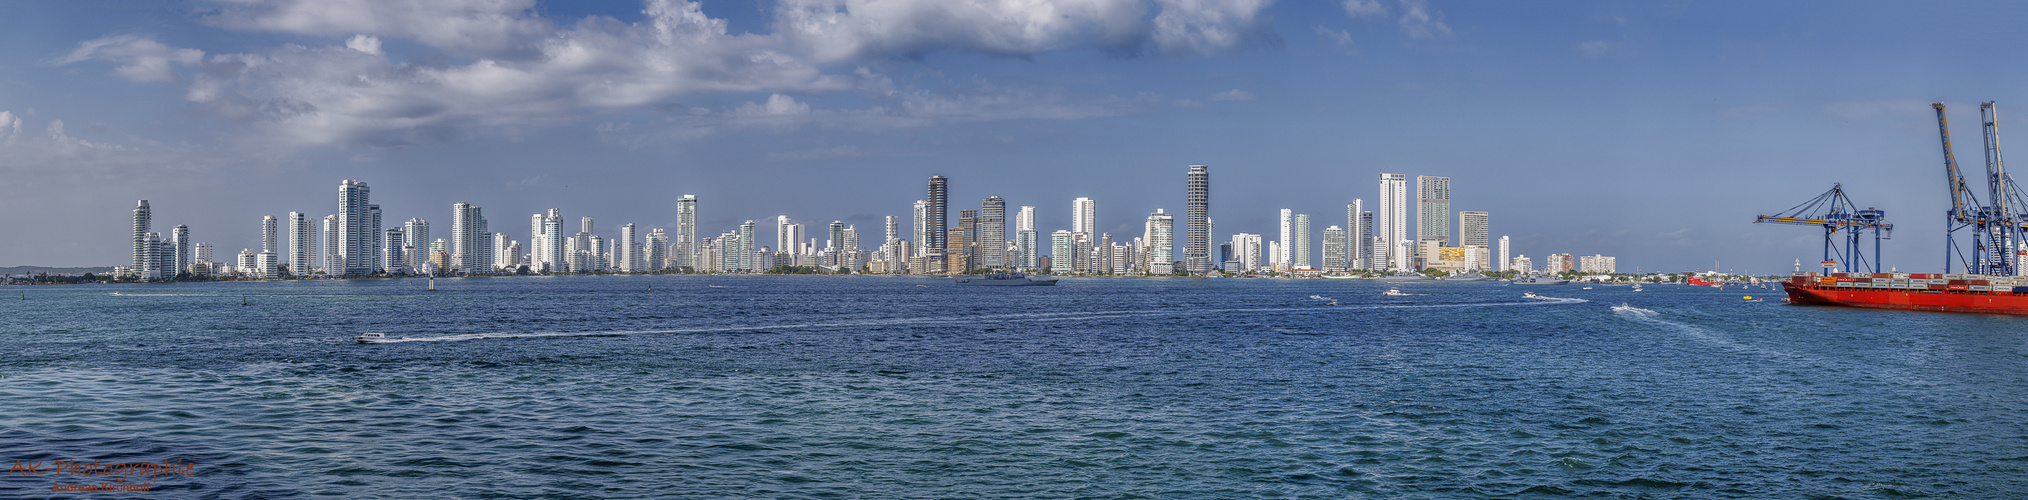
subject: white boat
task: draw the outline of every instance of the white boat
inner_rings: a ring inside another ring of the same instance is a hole
[[[1593,288],[1590,286],[1584,286],[1580,289],[1585,290],[1590,290]]]
[[[1382,293],[1382,295],[1387,296],[1406,296],[1412,294],[1407,294],[1402,292],[1397,288],[1390,288],[1390,289]]]
[[[356,341],[363,344],[379,343],[388,340],[384,333],[376,332],[366,332],[352,338]]]

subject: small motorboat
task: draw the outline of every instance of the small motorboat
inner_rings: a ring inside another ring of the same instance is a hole
[[[1407,294],[1402,292],[1397,288],[1390,288],[1390,289],[1382,293],[1382,295],[1387,296],[1406,296],[1412,294]]]
[[[1585,290],[1589,290],[1594,289],[1590,286],[1584,286],[1580,289]]]
[[[384,333],[376,332],[366,332],[352,338],[359,343],[366,344],[380,343],[388,340]]]

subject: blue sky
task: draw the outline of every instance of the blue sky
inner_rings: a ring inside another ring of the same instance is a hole
[[[1999,101],[2003,149],[2023,86],[2017,3],[1260,1],[1100,0],[1014,2],[785,0],[776,2],[288,1],[236,0],[213,2],[0,2],[0,198],[0,253],[0,265],[114,265],[127,260],[127,214],[135,199],[151,199],[159,227],[183,223],[225,255],[256,245],[262,215],[331,213],[339,180],[366,180],[390,219],[447,220],[454,201],[483,206],[494,229],[525,240],[524,216],[552,207],[597,218],[610,236],[621,223],[671,227],[676,196],[699,194],[704,233],[782,214],[816,224],[839,219],[876,232],[882,215],[905,216],[929,175],[951,176],[955,210],[994,195],[1038,209],[1043,231],[1069,228],[1070,199],[1096,198],[1101,227],[1132,236],[1155,208],[1181,212],[1186,165],[1211,164],[1217,241],[1237,231],[1273,235],[1279,208],[1312,214],[1321,228],[1344,224],[1342,207],[1356,197],[1374,202],[1379,172],[1453,177],[1453,209],[1491,211],[1494,236],[1512,235],[1515,254],[1614,254],[1623,269],[1787,271],[1793,260],[1817,258],[1820,233],[1808,228],[1749,224],[1755,214],[1781,211],[1842,182],[1858,203],[1884,208],[1899,229],[1883,260],[1906,271],[1941,267],[1942,162],[1930,100],[1951,103],[1961,163],[1979,168],[1978,102]]]

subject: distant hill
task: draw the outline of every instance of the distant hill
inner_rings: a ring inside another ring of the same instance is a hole
[[[53,267],[31,266],[15,266],[13,267],[0,267],[0,275],[18,275],[47,273],[52,274],[80,274],[87,273],[102,274],[112,272],[113,267]]]

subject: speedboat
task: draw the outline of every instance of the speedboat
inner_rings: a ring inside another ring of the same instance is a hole
[[[1412,294],[1407,294],[1402,292],[1397,288],[1390,288],[1390,289],[1382,293],[1382,295],[1387,296],[1406,296]]]
[[[363,344],[370,344],[383,342],[388,340],[384,333],[376,332],[366,332],[352,338],[356,341]]]

